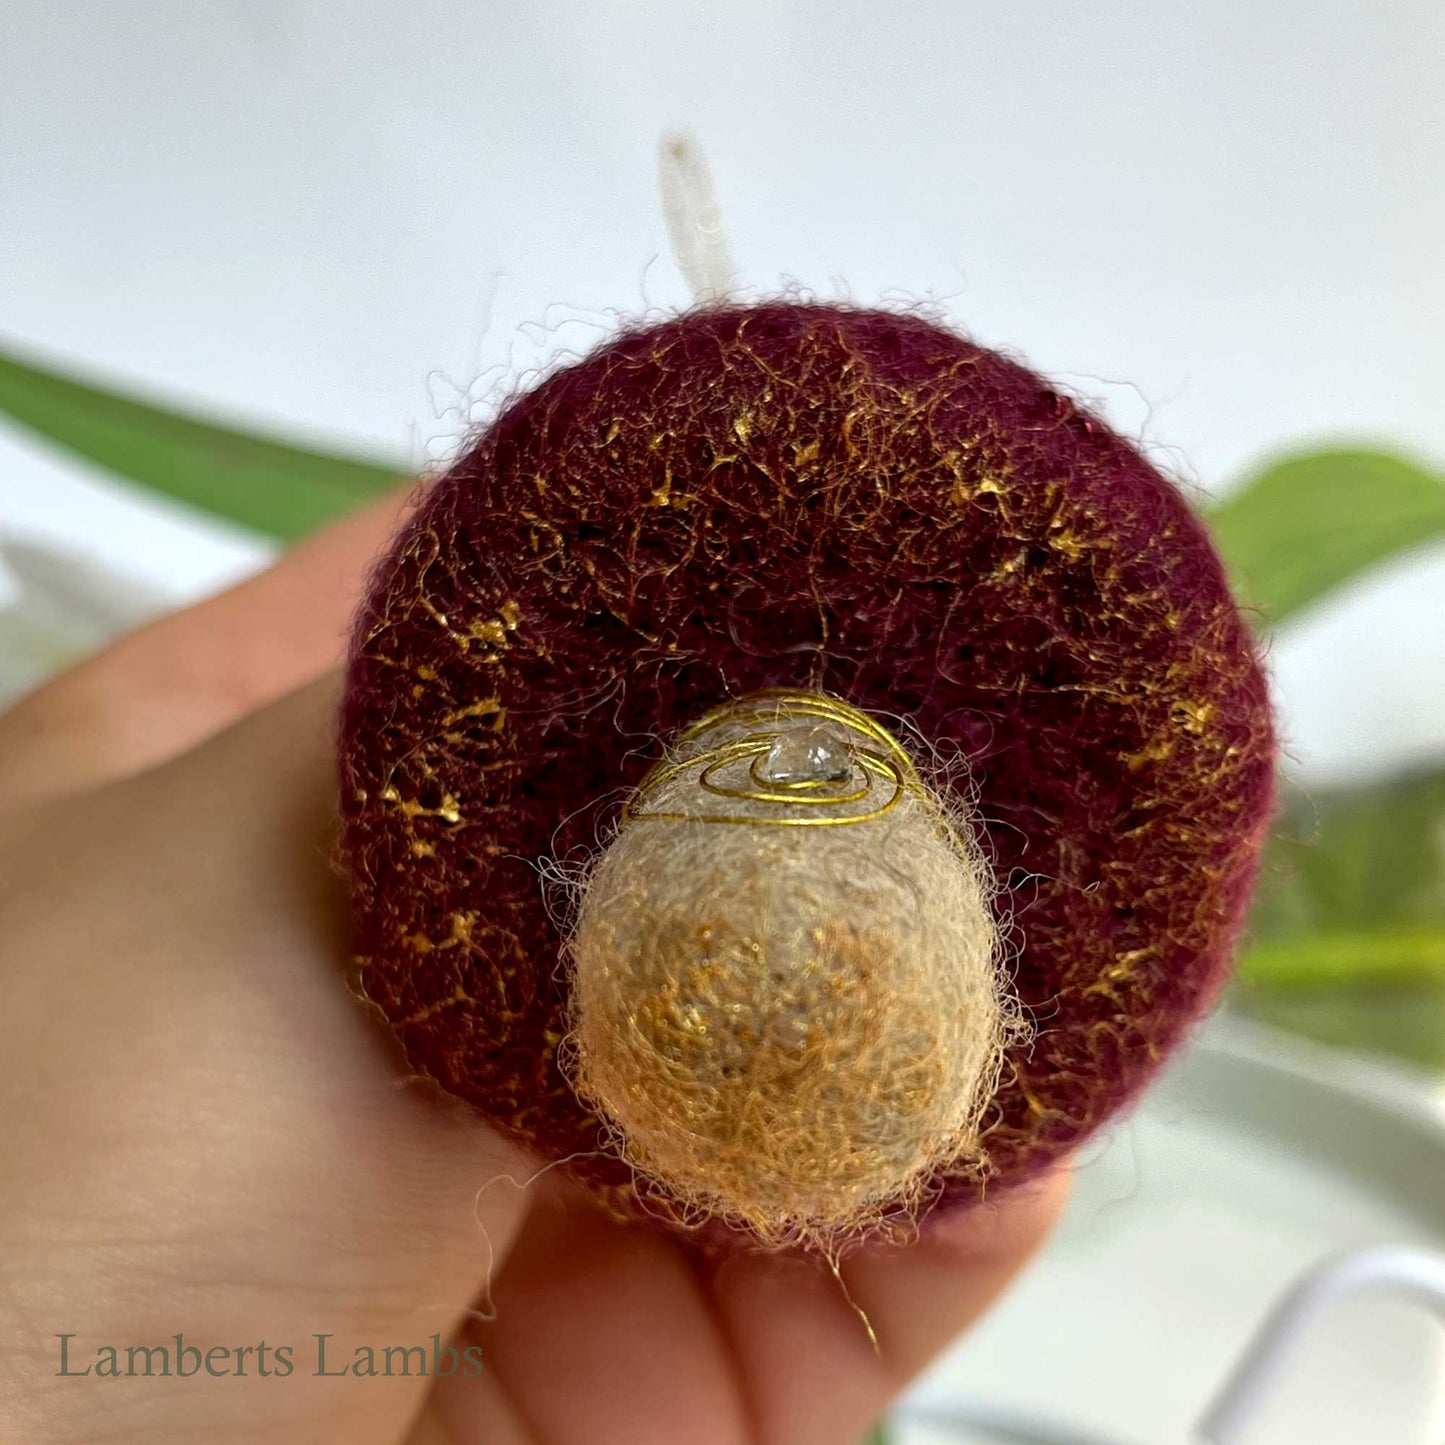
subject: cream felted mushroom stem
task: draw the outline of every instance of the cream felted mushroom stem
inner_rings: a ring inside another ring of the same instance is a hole
[[[701,1216],[723,1216],[770,1242],[829,1240],[913,1217],[925,1182],[941,1167],[985,1169],[977,1130],[1017,1015],[1003,981],[987,869],[966,810],[943,805],[893,735],[864,713],[821,694],[783,693],[744,698],[716,709],[687,731],[643,782],[614,838],[588,874],[570,943],[573,1025],[567,1057],[574,1086],[606,1123],[616,1152]]]

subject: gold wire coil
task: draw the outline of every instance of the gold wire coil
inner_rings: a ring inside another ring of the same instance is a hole
[[[872,717],[843,700],[823,694],[773,688],[747,695],[710,710],[678,736],[672,756],[653,765],[624,811],[627,821],[661,820],[791,827],[841,826],[873,821],[896,806],[905,793],[928,796],[911,759],[895,737]],[[853,782],[816,779],[780,782],[759,779],[757,767],[789,725],[807,718],[836,724],[846,732],[841,739],[860,780],[844,793],[837,789]],[[741,814],[653,809],[647,801],[666,785],[695,768],[699,790],[715,796],[770,805],[833,807],[862,803],[887,786],[887,796],[863,811],[809,817],[806,813],[766,812]],[[688,745],[723,723],[758,724],[754,729],[711,748],[688,753]],[[745,786],[718,781],[718,774],[747,760]],[[860,736],[873,746],[854,740]]]

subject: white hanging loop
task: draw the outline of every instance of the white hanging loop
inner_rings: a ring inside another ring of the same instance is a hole
[[[1341,1300],[1369,1290],[1378,1289],[1411,1300],[1434,1313],[1445,1323],[1445,1256],[1405,1246],[1385,1246],[1353,1252],[1326,1262],[1302,1278],[1267,1316],[1208,1409],[1197,1430],[1199,1440],[1210,1445],[1233,1445],[1244,1441],[1247,1428],[1280,1375],[1283,1363],[1303,1332],[1319,1313]]]
[[[690,287],[695,301],[704,302],[724,298],[734,286],[734,271],[725,236],[714,184],[705,156],[695,137],[686,132],[671,132],[663,135],[659,146],[658,173],[663,213],[676,264]]]

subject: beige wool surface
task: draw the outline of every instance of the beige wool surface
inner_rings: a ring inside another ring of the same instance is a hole
[[[567,951],[572,978],[571,1029],[562,1057],[576,1091],[607,1122],[611,1147],[686,1209],[743,1223],[767,1243],[823,1243],[909,1225],[937,1168],[988,1170],[977,1138],[1006,1046],[1022,1032],[990,903],[991,876],[967,812],[943,805],[899,742],[879,723],[838,700],[802,692],[745,697],[714,711],[678,739],[631,800],[620,828],[585,876]],[[831,778],[776,778],[776,768],[816,742],[840,765]]]

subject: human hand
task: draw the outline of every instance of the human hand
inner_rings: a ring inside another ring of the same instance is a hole
[[[0,1439],[6,1442],[335,1442],[408,1445],[849,1445],[912,1375],[987,1308],[1052,1226],[1067,1188],[1060,1174],[988,1206],[927,1223],[919,1243],[847,1256],[841,1278],[877,1334],[877,1352],[839,1284],[819,1263],[757,1253],[705,1264],[654,1228],[611,1222],[555,1170],[518,1189],[538,1169],[468,1111],[406,1081],[392,1047],[342,985],[348,951],[345,900],[332,868],[334,669],[369,560],[400,519],[395,504],[361,516],[296,549],[265,575],[140,632],[28,698],[0,721],[0,1225]],[[407,1375],[350,1373],[358,1348],[409,1350]],[[482,1361],[480,1373],[431,1374],[433,1335]],[[167,1346],[170,1375],[126,1373],[144,1346]],[[181,1379],[176,1334],[202,1364]],[[490,1296],[496,1317],[484,1323],[473,1307]],[[119,1378],[104,1374],[106,1348],[116,1351]]]

